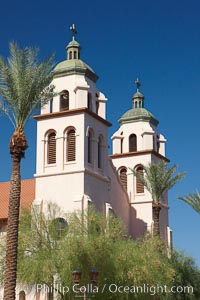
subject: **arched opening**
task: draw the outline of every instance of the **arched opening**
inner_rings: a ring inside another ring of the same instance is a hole
[[[58,238],[59,239],[64,236],[64,233],[65,235],[68,229],[68,225],[67,221],[63,218],[61,217],[57,217],[59,218],[55,218],[51,223],[49,229],[50,233],[54,238]]]
[[[77,59],[77,53],[78,52],[74,51],[74,59]]]
[[[99,112],[99,103],[100,102],[96,101],[96,114],[100,113]]]
[[[120,143],[120,153],[123,153],[123,138],[121,138]]]
[[[129,137],[129,152],[136,152],[137,150],[137,136],[135,134],[131,134]]]
[[[157,152],[159,152],[160,146],[159,134],[158,136],[157,134],[157,140],[156,138],[157,144],[157,150],[156,148]]]
[[[53,111],[53,98],[51,98],[49,102],[49,112],[52,113]]]
[[[122,184],[122,185],[127,192],[127,169],[125,167],[121,167],[119,170],[119,174],[120,180]]]
[[[103,137],[101,136],[99,136],[98,143],[98,168],[102,169],[103,165]]]
[[[65,91],[62,91],[60,97],[60,111],[70,110],[69,109],[69,93],[66,89]]]
[[[19,300],[26,300],[26,295],[24,291],[20,291],[19,294]]]
[[[93,137],[93,133],[91,129],[90,129],[88,133],[88,163],[92,163],[93,155],[93,141],[92,143]]]
[[[87,106],[90,111],[92,111],[92,95],[89,93],[88,93]]]
[[[67,133],[66,151],[66,161],[75,161],[76,159],[76,139],[75,130],[76,129],[72,128],[68,130]]]
[[[70,51],[69,54],[69,60],[73,59],[72,58],[72,51]]]
[[[47,141],[47,162],[48,164],[52,164],[56,163],[56,134],[55,132],[51,132],[48,134]]]
[[[136,193],[144,193],[144,186],[141,181],[137,178],[136,179]],[[143,166],[139,165],[140,166],[136,167],[136,170],[139,175],[143,178],[144,176],[144,171]]]

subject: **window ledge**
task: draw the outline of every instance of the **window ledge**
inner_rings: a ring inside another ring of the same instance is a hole
[[[65,162],[64,165],[68,165],[75,164],[78,162],[76,161],[67,161],[69,162]]]
[[[58,165],[56,163],[54,164],[46,164],[45,167],[46,168],[54,167]]]
[[[145,195],[145,191],[144,193],[135,193],[135,196],[144,196]]]

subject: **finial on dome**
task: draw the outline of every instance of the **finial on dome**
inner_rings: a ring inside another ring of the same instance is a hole
[[[137,78],[135,82],[135,83],[137,87],[137,92],[139,92],[139,87],[140,89],[141,84],[138,78]]]
[[[72,24],[70,27],[71,32],[72,30],[72,40],[75,40],[75,37],[77,34],[78,33],[76,29],[75,24]]]
[[[137,89],[135,94],[133,95],[132,100],[133,107],[134,109],[137,108],[143,108],[144,106],[144,97],[142,93],[140,92],[140,88],[141,84],[138,78],[137,78],[135,82]]]

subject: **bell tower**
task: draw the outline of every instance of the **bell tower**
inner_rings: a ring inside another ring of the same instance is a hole
[[[96,85],[98,77],[91,67],[80,59],[81,46],[75,39],[77,32],[74,24],[70,28],[72,32],[72,39],[66,47],[67,56],[65,60],[57,64],[53,72],[54,75],[52,83],[55,87],[56,94],[53,99],[50,99],[48,104],[41,109],[41,115],[34,117],[37,121],[37,155],[36,172],[35,176],[36,180],[36,198],[44,202],[50,201],[57,203],[60,207],[66,211],[72,211],[75,209],[82,209],[87,207],[88,201],[92,201],[96,206],[100,208],[107,197],[108,173],[107,169],[108,145],[108,128],[111,124],[106,119],[106,97],[98,89]]]
[[[136,91],[132,98],[132,108],[123,114],[119,121],[120,127],[112,136],[113,152],[111,156],[114,165],[118,173],[122,185],[128,196],[131,208],[132,206],[136,212],[136,220],[132,227],[133,229],[132,235],[136,238],[143,235],[147,230],[151,232],[153,223],[152,200],[151,196],[141,183],[136,179],[131,170],[132,169],[136,169],[142,176],[143,172],[143,167],[150,163],[155,162],[161,159],[168,160],[165,156],[165,143],[166,141],[163,135],[158,131],[157,127],[159,122],[144,106],[144,96],[140,91],[141,84],[138,78],[135,82],[136,86]],[[162,238],[168,240],[169,229],[168,224],[168,202],[166,197],[161,205],[163,205],[160,220],[160,229]]]

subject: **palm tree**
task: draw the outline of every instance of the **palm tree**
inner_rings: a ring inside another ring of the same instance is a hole
[[[46,104],[53,94],[53,89],[50,85],[53,75],[51,71],[54,65],[52,55],[45,60],[41,62],[38,59],[39,50],[35,48],[33,49],[28,47],[20,48],[16,43],[12,42],[10,45],[10,56],[6,61],[0,56],[0,108],[8,117],[14,126],[14,132],[10,140],[9,148],[12,161],[12,173],[11,177],[9,201],[7,234],[6,257],[6,264],[4,286],[4,300],[14,300],[15,298],[17,259],[18,239],[18,230],[21,188],[20,165],[21,160],[24,156],[28,146],[24,130],[25,125],[30,116],[40,103],[42,105]]]
[[[200,194],[197,192],[196,192],[192,194],[189,194],[185,197],[177,197],[181,200],[188,204],[199,214],[200,214]]]
[[[144,177],[137,170],[131,169],[134,174],[151,194],[153,202],[153,218],[154,222],[153,233],[154,236],[160,236],[159,221],[160,213],[161,207],[162,209],[161,202],[162,198],[168,190],[169,190],[179,181],[186,175],[181,173],[174,175],[177,169],[175,165],[170,168],[167,167],[167,163],[163,160],[159,160],[159,161],[155,163],[151,163],[148,165],[143,167],[144,169]]]

